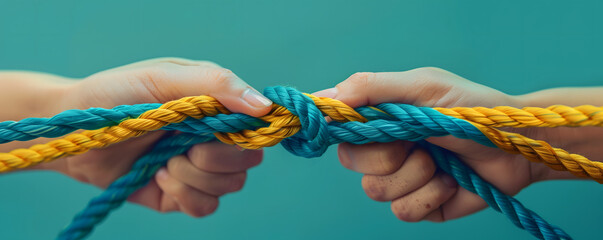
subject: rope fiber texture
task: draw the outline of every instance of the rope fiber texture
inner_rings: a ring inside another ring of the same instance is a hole
[[[553,169],[569,171],[576,176],[592,178],[599,183],[603,183],[603,162],[592,161],[578,154],[572,154],[562,149],[552,147],[546,142],[499,130],[489,126],[523,127],[528,126],[602,126],[603,108],[586,105],[572,109],[565,106],[554,106],[547,108],[525,108],[521,110],[509,107],[499,107],[489,110],[485,108],[438,108],[416,107],[411,105],[386,103],[371,107],[352,108],[336,100],[304,94],[313,101],[304,102],[301,94],[291,95],[289,91],[297,91],[292,89],[275,91],[276,88],[267,88],[266,93],[282,99],[287,106],[275,105],[269,114],[260,118],[268,126],[236,132],[226,131],[214,131],[215,136],[223,142],[251,149],[273,146],[282,141],[284,146],[294,154],[307,157],[321,156],[329,144],[341,142],[357,142],[363,138],[368,142],[385,138],[398,139],[404,134],[415,134],[409,140],[450,134],[456,137],[471,139],[489,146],[493,144],[510,153],[521,154],[531,161],[544,163]],[[0,172],[7,171],[53,160],[69,154],[80,154],[94,148],[100,148],[159,129],[173,123],[179,123],[188,118],[199,119],[204,117],[231,113],[214,98],[206,96],[184,98],[166,103],[155,109],[147,110],[137,118],[131,118],[137,113],[156,105],[149,104],[135,105],[134,110],[121,105],[113,111],[95,109],[66,112],[49,119],[26,119],[20,122],[4,122],[0,124],[0,139],[5,142],[24,139],[29,140],[41,136],[51,137],[73,131],[75,127],[64,124],[73,117],[80,128],[91,129],[101,124],[94,119],[102,119],[101,123],[111,123],[120,118],[126,118],[116,126],[84,131],[26,149],[17,149],[7,153],[0,153]],[[358,127],[357,122],[366,121],[365,115],[379,116],[396,122],[396,126],[378,121],[370,121],[371,128]],[[323,114],[338,122],[355,120],[355,124],[335,124],[330,129],[322,118]],[[185,127],[181,131],[189,132],[194,128],[190,123]],[[304,125],[310,126],[299,134],[294,136]],[[314,108],[304,108],[304,104],[314,105]],[[480,131],[475,131],[469,124],[474,125]],[[317,137],[305,142],[311,136]]]
[[[0,171],[7,171],[53,160],[66,155],[80,154],[94,148],[100,148],[156,130],[177,130],[185,133],[162,139],[150,153],[139,159],[130,172],[117,180],[102,194],[90,202],[86,209],[78,214],[73,221],[60,235],[59,239],[82,239],[114,209],[120,206],[129,194],[146,184],[155,171],[172,156],[180,154],[194,144],[214,139],[252,149],[273,146],[280,143],[293,154],[304,157],[317,157],[322,155],[330,145],[345,142],[360,144],[371,142],[389,142],[397,140],[420,141],[431,153],[440,168],[453,176],[462,187],[481,196],[492,208],[504,214],[517,226],[526,230],[539,239],[571,239],[562,230],[549,224],[535,213],[527,209],[512,197],[505,195],[481,178],[452,153],[421,141],[427,137],[450,135],[460,138],[469,139],[490,147],[499,147],[509,152],[522,154],[532,161],[542,162],[557,170],[567,170],[579,176],[590,177],[601,183],[603,164],[589,160],[582,156],[552,147],[543,141],[533,140],[520,135],[499,130],[493,127],[602,126],[602,108],[593,106],[534,108],[515,109],[510,107],[482,108],[427,108],[403,104],[385,103],[370,107],[361,107],[354,109],[334,99],[317,97],[284,87],[270,87],[263,93],[275,103],[271,112],[266,116],[255,118],[242,114],[231,113],[215,99],[208,96],[188,97],[162,104],[125,105],[110,109],[69,110],[49,119],[31,118],[16,122],[0,122],[0,142],[25,141],[40,137],[56,137],[68,134],[78,129],[88,129],[47,143],[35,145],[27,149],[17,149],[7,153],[0,153]],[[330,117],[334,121],[326,122],[325,116]]]
[[[152,150],[137,161],[128,173],[114,181],[103,193],[91,200],[83,211],[79,213],[73,218],[72,223],[61,232],[57,239],[81,239],[90,234],[95,225],[101,222],[113,210],[121,206],[133,192],[147,184],[159,168],[167,164],[167,160],[174,156],[182,154],[195,144],[206,142],[215,139],[213,136],[201,136],[192,134],[184,133],[165,138],[158,142]]]

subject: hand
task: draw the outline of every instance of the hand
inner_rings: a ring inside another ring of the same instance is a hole
[[[341,164],[348,169],[365,174],[362,179],[362,186],[368,196],[377,201],[391,201],[391,209],[398,218],[404,221],[413,222],[424,220],[439,222],[468,215],[487,207],[486,203],[478,196],[458,186],[452,177],[436,169],[434,162],[426,151],[410,142],[403,141],[388,143],[372,143],[358,146],[345,143],[339,145],[338,152]],[[420,68],[404,72],[378,73],[356,73],[335,87],[315,93],[318,96],[335,98],[353,107],[368,105],[374,105],[385,102],[393,102],[432,107],[478,106],[491,107],[505,105],[523,108],[521,99],[470,81],[446,71],[435,68]],[[508,154],[496,148],[485,147],[470,140],[457,139],[451,136],[429,138],[427,141],[453,151],[481,176],[507,194],[514,195],[526,186],[551,174],[548,168],[542,164],[533,164],[519,155]]]
[[[210,62],[196,61],[181,59],[168,58],[144,61],[101,72],[68,85],[65,89],[64,109],[97,107],[110,108],[119,105],[158,102],[164,102],[187,96],[210,95],[216,98],[230,110],[254,116],[262,116],[270,111],[271,102],[230,71]],[[129,200],[162,212],[181,211],[195,217],[203,216],[214,212],[218,205],[218,198],[224,194],[237,191],[242,188],[246,178],[246,170],[259,164],[262,158],[262,150],[248,150],[242,151],[232,146],[217,142],[194,145],[185,155],[176,156],[169,160],[166,167],[160,169],[150,183],[133,194]],[[127,172],[133,163],[147,151],[166,132],[158,131],[101,149],[57,160],[41,167],[59,171],[78,180],[104,188],[120,176]]]

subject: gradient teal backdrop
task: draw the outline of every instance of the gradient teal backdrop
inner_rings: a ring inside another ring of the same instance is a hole
[[[475,81],[515,95],[550,87],[602,85],[603,27],[603,3],[599,1],[391,1],[161,1],[45,1],[2,0],[0,4],[0,69],[19,69],[48,72],[73,77],[83,77],[101,70],[145,59],[166,56],[211,60],[231,69],[258,90],[271,85],[288,85],[309,92],[331,87],[357,71],[401,71],[423,66],[438,66]],[[247,184],[241,192],[223,197],[217,213],[198,220],[181,214],[161,214],[129,203],[113,214],[95,231],[90,239],[462,239],[531,239],[530,235],[512,225],[504,216],[489,210],[461,219],[441,224],[400,222],[390,213],[389,204],[374,202],[364,195],[360,185],[361,176],[339,166],[334,146],[322,158],[306,159],[292,156],[281,147],[267,149],[265,163],[250,171]],[[54,173],[40,172],[19,172],[0,176],[0,222],[2,239],[51,239],[100,190]],[[524,190],[518,198],[549,221],[562,227],[577,239],[601,238],[599,218],[603,215],[603,206],[596,206],[603,197],[601,185],[585,181],[558,181],[537,184]]]

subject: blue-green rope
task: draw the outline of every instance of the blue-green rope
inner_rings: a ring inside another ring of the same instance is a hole
[[[151,151],[142,157],[134,164],[129,172],[116,180],[102,193],[90,201],[84,210],[77,214],[73,219],[70,225],[65,228],[56,239],[81,239],[89,235],[95,226],[104,220],[111,211],[121,206],[133,192],[144,186],[150,181],[157,170],[166,164],[167,160],[174,156],[182,154],[195,144],[211,141],[215,139],[213,135],[206,136],[184,133],[167,137],[158,142]]]
[[[300,119],[302,127],[297,134],[280,142],[286,149],[296,155],[306,157],[316,157],[322,155],[330,145],[343,142],[362,144],[370,142],[389,142],[397,140],[419,141],[428,137],[450,135],[461,138],[468,138],[487,146],[494,147],[491,141],[469,122],[442,114],[433,109],[402,104],[384,103],[373,107],[362,107],[355,109],[370,121],[365,123],[355,122],[327,122],[312,100],[294,89],[282,87],[273,87],[265,89],[265,95],[277,104],[285,107]],[[172,156],[183,152],[192,145],[192,140],[187,145],[180,140],[168,138],[160,142],[153,151],[138,161],[132,171],[112,184],[103,194],[92,201],[88,205],[60,235],[60,239],[82,239],[113,209],[121,205],[132,192],[144,185],[159,167]],[[8,122],[0,123],[0,142],[7,142],[15,140],[24,141],[39,137],[55,137],[69,133],[77,129],[94,129],[118,124],[121,120],[135,117],[145,111],[159,107],[158,103],[120,106],[110,110],[105,109],[69,110],[49,119],[28,119],[18,122]],[[571,239],[568,235],[560,229],[549,224],[535,213],[527,209],[513,198],[503,194],[464,165],[451,153],[428,144],[424,147],[429,149],[439,167],[453,176],[461,186],[479,195],[494,209],[504,214],[517,226],[526,230],[539,239]],[[244,129],[253,129],[268,124],[258,119],[242,114],[221,114],[211,117],[206,117],[199,120],[190,118],[180,123],[168,125],[163,130],[177,130],[198,135],[219,132],[237,132]],[[166,146],[180,146],[178,151],[160,150]],[[200,138],[208,141],[208,136]],[[154,166],[146,168],[139,166]]]

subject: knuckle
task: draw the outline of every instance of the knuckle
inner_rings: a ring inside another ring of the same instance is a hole
[[[176,57],[158,57],[160,58],[155,58],[154,60],[159,63],[176,64],[180,62],[191,61],[189,60],[184,58]]]
[[[168,161],[167,166],[168,172],[176,173],[182,171],[182,169],[186,167],[186,162],[185,164],[186,158],[182,156],[176,156]]]
[[[182,202],[183,199],[186,199],[187,189],[185,185],[183,184],[171,184],[171,186],[169,186],[170,190],[169,195],[178,202]]]
[[[348,157],[339,157],[339,160],[342,166],[346,168],[346,169],[353,170],[351,161],[350,160]]]
[[[423,180],[427,180],[431,178],[435,172],[436,168],[435,164],[434,163],[428,153],[423,150],[422,150],[417,149],[415,153],[416,163],[418,165],[416,168],[419,172],[418,176]]]
[[[196,217],[201,217],[209,215],[215,212],[217,209],[219,205],[219,201],[217,197],[212,197],[208,199],[208,201],[203,204],[196,213]]]
[[[412,70],[410,71],[414,71],[422,78],[420,79],[433,80],[437,80],[442,78],[444,74],[445,74],[449,73],[445,70],[437,67],[433,67],[429,66],[430,67],[423,67]]]
[[[205,144],[197,144],[190,148],[187,154],[192,164],[196,167],[200,169],[207,169],[208,165],[208,159],[212,159],[209,156],[208,149]]]
[[[147,68],[149,71],[153,71],[153,70],[157,71],[161,71],[165,72],[168,68],[169,69],[176,67],[181,66],[181,65],[177,63],[177,60],[172,60],[162,59],[158,61],[154,63],[153,63]]]
[[[368,87],[372,86],[375,82],[376,77],[376,73],[368,72],[357,72],[350,76],[345,82],[346,84],[350,85],[354,88],[361,89],[365,89]]]
[[[216,63],[210,61],[204,60],[195,60],[178,57],[159,57],[161,58],[156,58],[149,60],[157,65],[162,66],[195,66],[207,68],[207,67],[214,68],[220,68],[220,66]]]
[[[341,143],[343,144],[339,144],[338,149],[338,158],[342,166],[343,166],[347,169],[353,170],[353,168],[351,160],[349,156],[348,155],[353,148],[349,145],[345,143]]]
[[[376,176],[366,175],[362,177],[362,185],[363,189],[368,197],[376,201],[386,201],[385,196],[386,198],[386,187],[380,179],[380,178]]]
[[[218,88],[223,87],[229,86],[236,78],[236,75],[230,70],[223,68],[213,68],[206,71],[209,71],[210,79],[213,79],[214,83]]]
[[[446,201],[457,191],[457,187],[451,187],[444,182],[445,181],[441,175],[436,176],[436,177],[438,181],[438,184],[431,184],[431,186],[429,189],[431,193],[429,194],[433,196],[433,198],[435,203],[442,203]]]
[[[396,151],[396,149],[389,148],[383,151],[379,151],[377,155],[377,164],[375,164],[377,173],[381,175],[390,174],[396,171],[400,167],[401,163],[399,155],[399,151]]]
[[[233,192],[238,191],[242,189],[245,183],[247,174],[245,173],[247,172],[241,172],[243,173],[238,173],[230,177],[228,182],[228,186],[227,188],[229,192]]]
[[[207,67],[216,68],[220,68],[222,67],[218,64],[214,62],[205,60],[201,60],[203,61],[197,61],[200,66]]]
[[[408,201],[404,201],[401,199],[398,200],[391,203],[391,210],[393,213],[399,220],[407,222],[417,222],[421,220],[419,216],[415,214],[414,215],[411,206],[406,202]]]
[[[432,189],[433,201],[439,203],[443,202],[446,200],[447,200],[448,195],[446,189]]]
[[[428,67],[424,67],[416,68],[415,71],[427,74],[432,74],[445,72],[446,71],[440,68],[431,66],[426,66]]]

